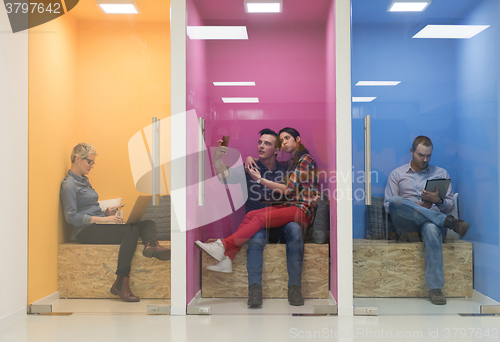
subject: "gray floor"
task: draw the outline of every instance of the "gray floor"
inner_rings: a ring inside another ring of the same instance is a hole
[[[333,299],[306,299],[304,305],[305,306],[290,306],[287,299],[263,299],[263,303],[262,308],[248,308],[247,302],[248,298],[201,298],[197,297],[190,303],[189,307],[211,307],[211,315],[225,315],[229,314],[234,315],[281,315],[304,314],[310,314],[314,313],[314,306],[325,305],[335,306],[336,304]]]
[[[306,300],[305,307],[290,307],[286,300],[266,299],[261,310],[246,309],[246,299],[195,299],[190,305],[210,305],[213,314],[209,316],[191,316],[146,315],[144,309],[149,304],[168,305],[170,301],[152,300],[142,300],[138,303],[124,303],[117,299],[87,300],[44,299],[52,304],[55,311],[69,313],[63,316],[53,315],[21,315],[0,326],[0,342],[60,342],[143,341],[173,341],[177,342],[192,341],[216,342],[227,341],[377,341],[500,341],[500,316],[485,316],[463,317],[457,313],[478,312],[480,305],[499,304],[475,291],[474,298],[463,299],[451,298],[446,306],[434,306],[426,298],[366,299],[355,299],[356,306],[378,306],[380,316],[296,316],[291,314],[310,311],[316,305],[333,304],[328,300]]]
[[[181,316],[130,314],[115,315],[83,314],[74,314],[69,316],[44,316],[32,315],[20,317],[7,326],[0,330],[0,341],[5,342],[85,342],[118,341],[122,342],[145,341],[171,341],[175,342],[194,341],[215,342],[228,341],[270,341],[274,342],[289,341],[459,341],[498,341],[500,337],[500,317],[461,317],[457,315],[390,315],[374,317],[330,316],[297,317],[289,315],[223,315],[201,316]]]
[[[473,298],[447,298],[447,305],[431,305],[429,298],[354,298],[354,305],[357,307],[378,307],[379,311],[379,315],[404,315],[408,314],[419,315],[453,314],[468,313],[480,313],[480,305],[499,305],[499,303],[490,298],[485,296],[475,290]]]
[[[377,307],[380,315],[451,315],[480,313],[480,305],[500,305],[499,303],[475,291],[473,298],[447,298],[447,305],[440,306],[432,305],[428,298],[354,298],[354,307]],[[313,314],[315,306],[336,306],[335,299],[305,299],[305,306],[289,306],[287,299],[264,299],[262,309],[252,309],[247,307],[247,298],[202,298],[198,296],[188,305],[192,307],[210,307],[212,315],[276,315]],[[144,299],[137,303],[126,303],[118,299],[59,299],[55,297],[49,297],[35,303],[39,304],[51,304],[53,312],[64,313],[93,314],[147,314],[147,305],[170,306],[170,300]]]

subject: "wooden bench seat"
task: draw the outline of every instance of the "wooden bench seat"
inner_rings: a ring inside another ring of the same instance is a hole
[[[377,240],[355,239],[353,244],[354,282],[354,297],[428,297],[428,290],[425,285],[425,260],[423,242],[399,243],[393,241]],[[444,281],[443,294],[447,297],[473,297],[473,262],[472,243],[461,240],[451,240],[443,244]]]
[[[205,253],[202,253],[202,297],[213,297],[217,298],[232,297],[248,297],[248,282],[246,266],[246,259],[247,245],[245,245],[238,254],[233,262],[233,273],[210,272],[204,268],[213,264],[217,261]],[[302,280],[302,293],[304,298],[329,298],[329,244],[305,244]],[[263,298],[287,298],[288,278],[286,259],[286,244],[266,244],[264,251],[263,278]]]
[[[108,291],[116,278],[115,272],[117,267],[119,245],[65,243],[58,246],[58,285],[60,298],[119,298]],[[130,280],[130,286],[133,293],[141,298],[151,298],[166,299],[170,298],[171,278],[171,261],[163,261],[153,258],[147,258],[142,255],[143,245],[139,242],[132,261]],[[160,245],[170,250],[170,241],[160,241]]]

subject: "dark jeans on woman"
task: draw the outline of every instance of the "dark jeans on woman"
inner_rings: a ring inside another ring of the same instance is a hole
[[[157,241],[156,228],[156,223],[149,220],[145,220],[134,224],[92,224],[81,231],[76,237],[77,241],[84,244],[120,244],[118,259],[118,263],[116,275],[128,276],[131,268],[131,262],[137,246],[139,235],[144,243]]]

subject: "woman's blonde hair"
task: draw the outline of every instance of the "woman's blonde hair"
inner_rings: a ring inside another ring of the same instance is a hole
[[[83,158],[87,158],[90,154],[95,154],[96,156],[98,155],[94,147],[89,143],[79,143],[74,147],[72,152],[71,155],[71,162],[74,163],[75,161],[76,156],[78,156],[83,159]]]

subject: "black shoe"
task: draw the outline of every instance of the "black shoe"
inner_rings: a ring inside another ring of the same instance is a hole
[[[250,308],[261,308],[262,304],[262,288],[258,283],[254,283],[249,286],[249,295],[248,304]]]
[[[442,293],[441,289],[432,289],[434,290],[430,290],[429,294],[431,303],[435,305],[445,305],[446,303],[446,299]]]
[[[301,286],[297,285],[290,285],[288,289],[288,300],[290,305],[295,306],[300,306],[304,305],[304,302],[301,291]]]
[[[465,236],[469,229],[471,225],[471,224],[459,219],[457,219],[450,215],[448,215],[445,220],[444,226],[447,228],[451,229],[457,233],[461,236]]]

